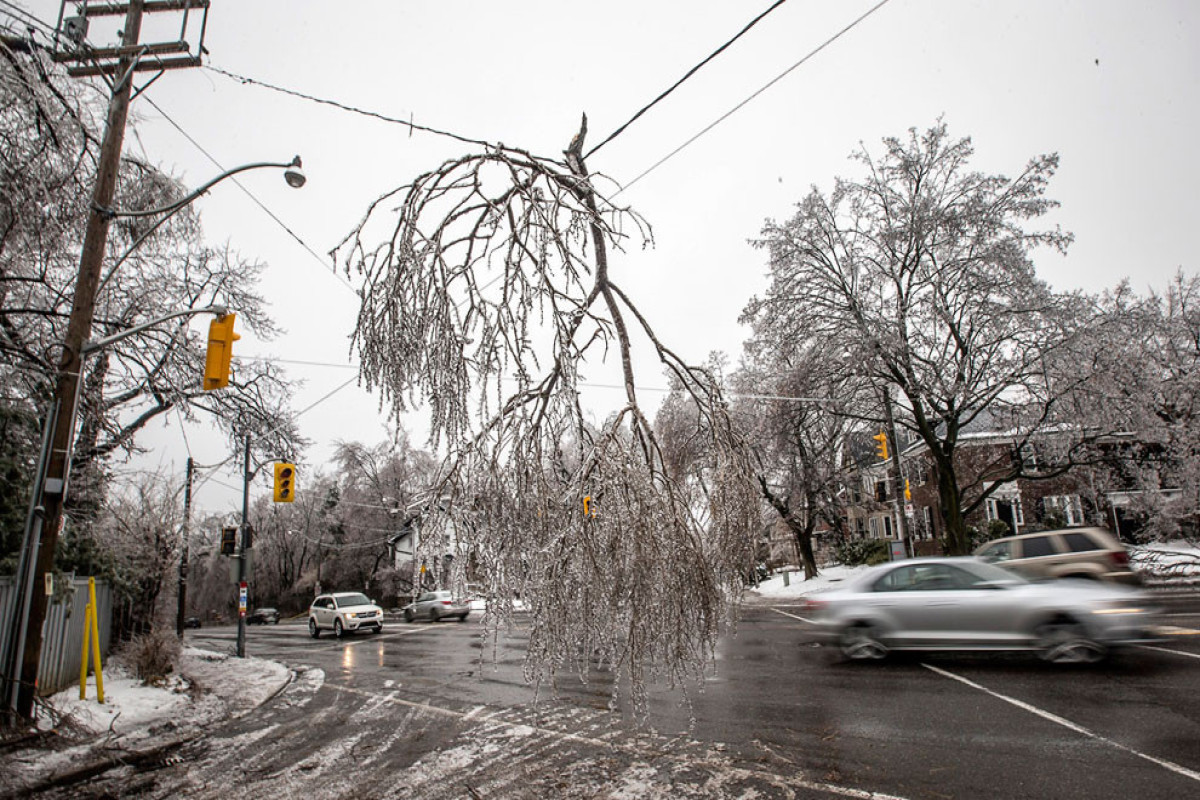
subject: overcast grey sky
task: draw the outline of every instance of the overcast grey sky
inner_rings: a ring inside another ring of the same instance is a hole
[[[812,184],[828,189],[836,175],[854,173],[847,156],[861,142],[878,153],[880,138],[931,125],[943,114],[953,134],[973,137],[978,169],[1013,175],[1036,153],[1059,152],[1062,164],[1048,194],[1063,205],[1050,219],[1077,236],[1069,254],[1038,253],[1037,271],[1057,288],[1101,290],[1128,276],[1139,289],[1162,286],[1177,269],[1196,270],[1200,245],[1194,232],[1200,169],[1194,150],[1200,106],[1200,4],[1193,2],[894,0],[620,196],[653,224],[657,247],[620,255],[611,268],[677,351],[695,361],[718,349],[736,356],[746,333],[736,321],[748,297],[766,288],[764,254],[747,246],[767,217],[784,218]],[[609,0],[603,4],[550,0],[434,0],[420,1],[213,0],[205,42],[212,67],[437,128],[559,157],[586,111],[593,145],[769,5],[771,0]],[[314,251],[323,255],[343,237],[377,196],[469,149],[460,143],[241,83],[205,68],[166,73],[145,95],[224,167],[302,154],[309,183],[296,192],[270,171],[250,172],[242,181]],[[877,0],[790,0],[590,160],[588,167],[626,184],[876,4]],[[270,264],[263,288],[286,335],[267,343],[244,337],[238,354],[345,366],[358,302],[350,288],[228,181],[198,202],[208,236]],[[302,415],[302,432],[316,443],[306,457],[313,467],[325,463],[336,439],[376,443],[388,435],[377,400],[351,384]],[[196,186],[221,171],[158,110],[139,99],[137,132],[125,146]],[[307,381],[293,404],[303,410],[355,376],[353,368],[287,363],[289,372]],[[187,448],[175,419],[151,433],[156,463],[181,472]],[[619,402],[610,374],[597,367],[588,403],[601,415]],[[198,461],[214,463],[227,455],[213,438],[193,429],[187,439]],[[211,510],[236,506],[235,494],[214,481],[197,498]],[[17,0],[52,24],[60,11],[58,0]],[[115,20],[94,23],[90,37],[96,45],[112,41],[120,24]],[[638,382],[650,388],[664,385],[656,365],[645,362]],[[415,417],[405,424],[420,437],[425,423]],[[148,24],[143,41],[163,32]],[[216,480],[236,485],[232,470]]]

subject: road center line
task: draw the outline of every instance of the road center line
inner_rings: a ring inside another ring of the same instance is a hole
[[[775,607],[771,607],[771,610],[779,614],[811,624],[816,624],[813,620],[794,614],[787,612]]]
[[[1146,754],[1087,729],[1066,719],[1027,703],[997,692],[963,677],[923,662],[922,666],[937,674],[957,681],[1078,733],[1136,756],[1200,783],[1200,773],[1169,761]]]
[[[1165,653],[1200,659],[1200,654],[1148,645],[1138,645],[1144,649],[1152,650]]]

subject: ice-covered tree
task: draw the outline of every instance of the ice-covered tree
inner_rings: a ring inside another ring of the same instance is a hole
[[[363,280],[363,300],[355,336],[365,384],[380,391],[397,414],[415,399],[430,404],[433,437],[450,451],[435,488],[443,514],[431,516],[426,525],[453,526],[454,538],[477,561],[497,613],[519,593],[531,611],[528,675],[546,680],[568,665],[584,672],[596,661],[612,666],[640,693],[648,675],[694,676],[709,657],[727,602],[738,596],[752,555],[758,505],[745,448],[729,424],[725,401],[712,377],[672,351],[618,280],[616,260],[650,243],[650,228],[640,216],[604,197],[601,177],[589,172],[582,156],[587,119],[560,161],[502,145],[446,162],[376,201],[337,251],[344,266]],[[691,494],[665,467],[662,446],[635,386],[634,338],[643,340],[693,399],[711,437],[712,487],[699,515]],[[581,374],[611,351],[620,362],[625,400],[602,424],[593,426],[580,401]]]
[[[986,498],[986,488],[967,499],[954,462],[961,431],[982,414],[1008,421],[1024,435],[1058,424],[1057,401],[1067,384],[1046,379],[1046,358],[1078,333],[1071,303],[1037,278],[1030,254],[1042,246],[1064,251],[1072,238],[1057,228],[1038,230],[1029,225],[1057,205],[1044,194],[1059,161],[1056,155],[1037,156],[1013,178],[970,170],[971,139],[952,139],[941,121],[927,131],[883,140],[883,153],[873,154],[864,146],[852,155],[864,173],[855,179],[837,178],[829,195],[814,187],[786,222],[767,221],[758,244],[769,252],[771,284],[766,294],[752,301],[745,312],[750,319],[775,318],[777,326],[795,328],[786,337],[846,350],[882,386],[897,387],[904,420],[928,446],[938,486],[948,550],[963,554],[970,547],[964,516]]]

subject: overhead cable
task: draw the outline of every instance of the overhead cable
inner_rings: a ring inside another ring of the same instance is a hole
[[[889,2],[891,0],[881,0],[878,3],[807,54],[801,59],[721,116],[623,186],[613,194],[614,198],[628,189],[672,158],[784,78],[862,22]]]
[[[203,68],[245,84],[253,85],[298,98],[390,123],[405,126],[411,130],[416,130],[453,139],[465,143],[478,145],[490,148],[499,147],[494,143],[415,123],[412,119],[406,120],[349,105],[338,101],[322,98],[230,72],[210,65],[205,65]]]
[[[588,158],[623,132],[635,121],[654,106],[665,98],[697,72],[740,38],[764,18],[788,0],[778,0],[754,18],[733,37],[723,44],[702,61],[694,66],[671,86],[638,111],[627,121],[619,127],[603,140],[588,151],[584,158]]]

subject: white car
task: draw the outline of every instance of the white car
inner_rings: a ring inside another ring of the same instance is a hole
[[[334,593],[318,596],[310,606],[308,626],[311,638],[318,638],[322,630],[332,630],[335,637],[340,638],[346,634],[363,630],[369,630],[376,633],[381,632],[383,627],[383,610],[362,593]]]

